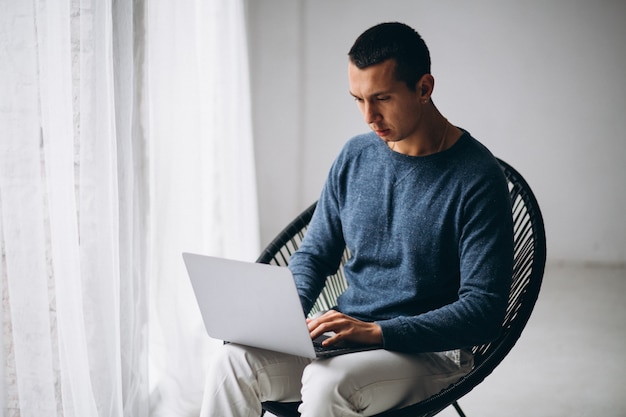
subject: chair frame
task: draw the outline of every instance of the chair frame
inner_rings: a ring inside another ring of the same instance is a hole
[[[498,158],[509,185],[514,223],[514,262],[512,282],[506,315],[500,336],[493,342],[473,348],[475,364],[473,369],[458,381],[440,392],[418,403],[399,409],[389,410],[374,417],[432,417],[452,404],[460,416],[465,417],[457,401],[485,379],[499,364],[515,345],[529,319],[539,294],[543,278],[546,258],[546,239],[543,218],[536,199],[527,182],[512,166]],[[266,248],[256,262],[287,266],[292,253],[299,247],[315,209],[316,202],[305,210],[284,229]],[[342,267],[333,275],[328,277],[326,286],[317,301],[311,313],[334,306],[334,301],[346,286]],[[298,417],[297,403],[266,402],[262,404],[264,410],[281,417]],[[344,254],[344,262],[349,256],[347,250]]]

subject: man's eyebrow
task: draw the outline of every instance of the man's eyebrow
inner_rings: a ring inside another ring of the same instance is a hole
[[[385,95],[390,95],[391,93],[392,92],[384,91],[378,91],[380,92],[375,92],[369,95],[368,97],[375,97]],[[363,98],[349,91],[349,94],[353,97],[359,99]]]

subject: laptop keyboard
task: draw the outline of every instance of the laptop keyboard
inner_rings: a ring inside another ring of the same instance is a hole
[[[350,344],[345,342],[339,342],[329,346],[323,346],[322,342],[331,336],[326,335],[322,335],[313,340],[314,349],[317,354],[321,354],[326,355],[339,353],[344,352],[351,352],[355,350],[355,345]]]

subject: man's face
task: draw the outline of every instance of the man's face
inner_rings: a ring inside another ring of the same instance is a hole
[[[368,126],[382,139],[387,142],[395,142],[413,138],[418,133],[422,116],[422,107],[420,103],[419,85],[415,92],[410,90],[404,82],[396,80],[394,75],[395,69],[395,60],[387,60],[381,63],[362,69],[349,62],[349,76],[350,94],[354,97],[361,112]]]

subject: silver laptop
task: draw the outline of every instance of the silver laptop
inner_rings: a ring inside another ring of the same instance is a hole
[[[238,261],[183,252],[183,257],[204,322],[207,333],[210,337],[234,343],[272,350],[309,358],[325,357],[357,351],[376,349],[381,347],[344,345],[327,347],[321,347],[318,340],[315,347],[310,336],[292,275],[288,268],[271,265]]]

